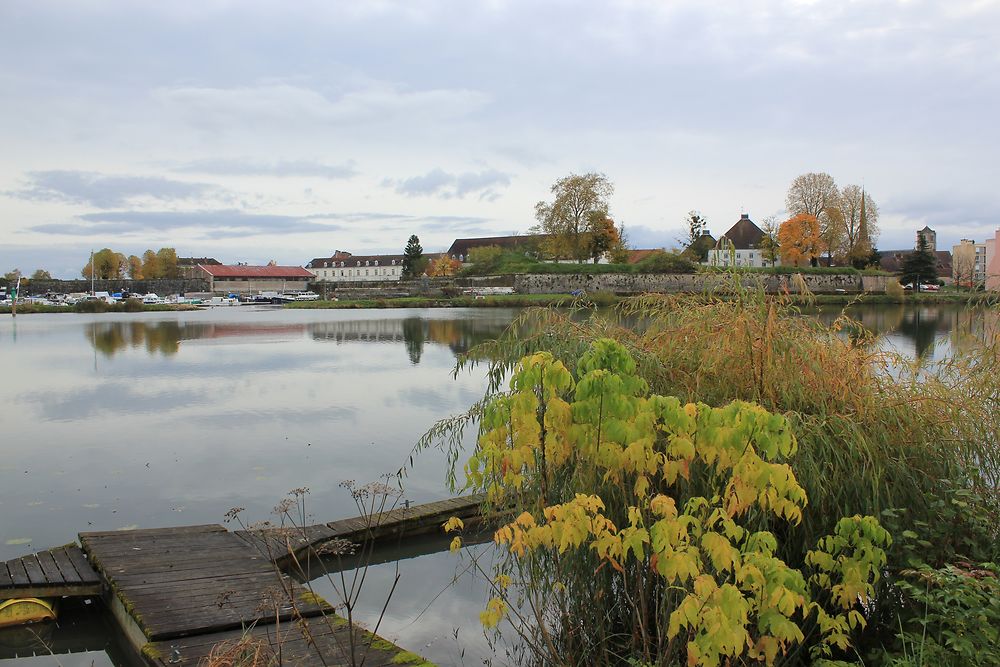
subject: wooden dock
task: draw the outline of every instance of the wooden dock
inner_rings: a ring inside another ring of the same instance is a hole
[[[101,594],[101,580],[90,566],[78,545],[68,545],[9,560],[0,564],[0,601],[9,599],[33,597],[40,598],[91,596]]]
[[[218,644],[248,638],[260,639],[262,649],[296,665],[349,665],[351,651],[368,666],[423,663],[422,659],[337,617],[332,606],[311,592],[287,572],[289,564],[319,557],[317,548],[334,540],[364,543],[438,531],[447,518],[458,515],[473,524],[479,516],[480,497],[465,497],[388,511],[377,515],[303,527],[231,532],[219,524],[124,531],[86,532],[79,535],[82,550],[73,545],[7,561],[0,570],[0,598],[86,596],[101,594],[125,637],[150,666],[196,665]]]

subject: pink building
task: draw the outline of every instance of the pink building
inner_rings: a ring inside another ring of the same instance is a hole
[[[987,249],[986,255],[987,261],[985,289],[993,291],[1000,291],[1000,254],[996,251],[1000,250],[1000,229],[995,232],[995,239],[986,239]]]

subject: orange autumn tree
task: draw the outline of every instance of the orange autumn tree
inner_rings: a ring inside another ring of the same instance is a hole
[[[778,241],[780,249],[782,263],[788,265],[799,266],[800,262],[809,263],[814,263],[820,255],[822,244],[820,233],[820,225],[816,216],[805,213],[794,216],[782,223],[778,231]]]
[[[461,262],[444,255],[431,262],[427,271],[428,275],[434,277],[444,277],[454,275],[461,267]]]

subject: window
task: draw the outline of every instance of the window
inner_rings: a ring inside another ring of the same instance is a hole
[[[379,261],[378,260],[374,260],[374,265],[377,266],[379,265]]]
[[[367,268],[365,271],[365,276],[368,276],[369,275],[369,271]]]
[[[390,261],[394,267],[396,263],[396,260],[394,259]]]

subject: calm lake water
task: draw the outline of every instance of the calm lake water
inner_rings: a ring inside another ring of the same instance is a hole
[[[0,320],[0,561],[75,540],[77,532],[222,522],[229,508],[240,506],[247,521],[265,520],[290,489],[308,486],[307,509],[318,522],[357,515],[353,498],[338,484],[347,479],[363,484],[407,466],[414,441],[440,418],[462,411],[481,397],[485,387],[484,371],[451,377],[457,353],[498,334],[517,313],[513,310],[480,309],[337,311],[233,308],[181,313],[24,315]],[[478,615],[486,600],[486,585],[474,575],[451,581],[469,563],[447,552],[444,540],[426,540],[406,547],[399,565],[400,580],[378,632],[440,664],[476,664],[492,653],[479,628]],[[964,344],[997,332],[996,313],[953,306],[855,308],[852,314],[903,354],[932,361],[961,352]],[[113,634],[86,613],[66,617],[78,623],[76,648],[86,652],[58,657],[61,665],[122,664],[125,660]],[[418,456],[405,480],[404,498],[418,504],[449,496],[444,455],[432,449]],[[396,573],[396,564],[375,566],[365,586],[363,621],[373,626]],[[0,631],[0,660],[14,656],[17,636]],[[55,664],[53,657],[18,658],[20,664]],[[331,585],[317,582],[317,591],[334,601]]]

